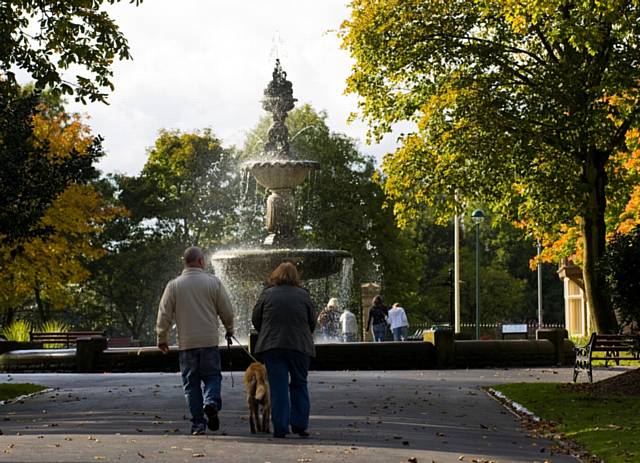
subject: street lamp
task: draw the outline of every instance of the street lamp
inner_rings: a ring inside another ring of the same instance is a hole
[[[476,338],[477,341],[480,337],[480,301],[479,278],[480,268],[479,259],[479,234],[480,224],[485,220],[485,216],[482,210],[477,209],[472,212],[471,218],[476,228],[476,318],[475,322]]]

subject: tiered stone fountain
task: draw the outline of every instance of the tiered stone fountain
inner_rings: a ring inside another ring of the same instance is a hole
[[[319,164],[315,161],[298,159],[291,153],[288,130],[285,124],[287,114],[294,106],[296,100],[293,96],[292,85],[277,59],[273,77],[264,92],[262,103],[264,109],[273,114],[273,123],[269,130],[263,153],[260,158],[246,162],[244,166],[253,176],[259,184],[269,191],[265,224],[268,233],[261,247],[257,249],[236,249],[217,252],[212,257],[215,272],[226,285],[237,290],[265,281],[272,270],[280,263],[286,260],[294,262],[297,266],[303,279],[308,280],[325,278],[343,271],[346,266],[352,261],[350,253],[341,250],[307,249],[298,247],[298,239],[296,231],[296,208],[294,194],[296,187],[304,181],[312,170],[319,168]],[[236,299],[236,311],[252,310],[247,305],[255,291],[249,291],[244,303]],[[249,328],[247,321],[251,317],[248,313],[239,315],[239,328],[244,325]]]

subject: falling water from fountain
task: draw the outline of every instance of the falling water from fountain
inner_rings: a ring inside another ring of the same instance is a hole
[[[292,85],[277,59],[272,78],[264,92],[263,108],[273,114],[273,123],[270,127],[262,155],[258,158],[244,163],[244,167],[269,194],[267,201],[265,223],[268,234],[259,248],[222,250],[211,256],[214,270],[228,288],[237,313],[237,333],[241,336],[247,336],[251,328],[250,315],[254,303],[271,271],[284,260],[294,262],[318,306],[323,305],[329,297],[338,297],[343,307],[350,300],[352,259],[351,253],[340,250],[299,248],[296,227],[296,208],[294,194],[296,187],[310,177],[320,166],[316,161],[298,159],[291,153],[289,135],[285,122],[288,113],[294,106],[296,100],[293,96]]]

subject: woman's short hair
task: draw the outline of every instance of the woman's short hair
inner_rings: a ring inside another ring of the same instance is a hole
[[[380,295],[376,295],[372,300],[372,304],[376,305],[377,304],[382,304],[382,297]]]
[[[271,274],[269,278],[269,283],[276,286],[283,285],[287,284],[288,285],[299,287],[300,285],[300,278],[299,273],[294,263],[286,261],[280,264]]]

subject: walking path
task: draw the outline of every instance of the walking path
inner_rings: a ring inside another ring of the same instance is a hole
[[[554,443],[529,436],[514,416],[479,388],[499,383],[531,381],[566,382],[571,380],[571,368],[547,368],[543,369],[508,369],[403,371],[311,372],[309,377],[312,411],[309,440],[296,437],[276,440],[267,435],[250,435],[242,385],[242,372],[233,372],[234,387],[229,373],[224,374],[220,432],[190,437],[185,403],[178,374],[32,374],[0,375],[0,382],[32,382],[51,387],[52,391],[0,407],[0,461],[23,462],[189,462],[208,461],[241,463],[246,462],[418,462],[576,462],[568,455],[552,455]],[[623,371],[613,369],[595,371],[595,380]]]

